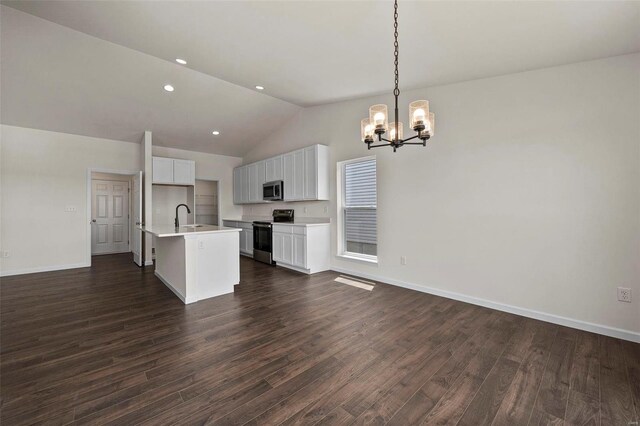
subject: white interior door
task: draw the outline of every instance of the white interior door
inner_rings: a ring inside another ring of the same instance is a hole
[[[132,235],[132,249],[134,261],[138,266],[143,266],[142,245],[142,231],[136,228],[143,224],[142,215],[142,173],[141,171],[133,177],[133,188],[132,195],[134,226],[131,233]]]
[[[92,254],[120,253],[129,251],[129,211],[128,207],[129,195],[129,183],[125,181],[92,180]]]

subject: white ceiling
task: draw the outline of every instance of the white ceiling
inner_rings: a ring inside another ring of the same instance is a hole
[[[178,56],[187,59],[190,68],[251,89],[257,84],[265,86],[267,94],[300,105],[307,106],[390,91],[392,84],[393,3],[386,1],[105,1],[23,1],[4,3],[43,18],[171,62]],[[504,74],[640,51],[640,2],[584,1],[467,1],[399,1],[400,42],[400,80],[403,88],[417,88]]]
[[[3,1],[1,34],[2,123],[137,142],[143,130],[153,130],[155,144],[213,153],[242,156],[303,107],[391,91],[393,82],[392,45],[392,3],[388,1],[282,1],[278,2],[258,1],[201,2],[179,1]],[[582,1],[572,2],[470,1],[416,2],[400,0],[400,82],[403,89],[451,83],[640,51],[640,2]],[[168,82],[177,88],[171,95],[161,89]],[[173,62],[179,56],[189,61],[185,67]],[[215,128],[223,133],[217,138],[210,134]],[[255,90],[257,84],[267,87],[263,93]]]
[[[154,145],[227,155],[242,156],[267,135],[281,126],[298,111],[300,107],[173,63],[101,40],[15,10],[2,5],[0,49],[1,120],[5,124],[139,143],[145,130],[152,130]],[[168,82],[176,88],[174,92],[168,93],[162,88]],[[212,136],[212,130],[220,130],[220,136]]]

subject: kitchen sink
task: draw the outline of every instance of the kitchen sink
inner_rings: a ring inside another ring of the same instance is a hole
[[[197,228],[202,227],[205,225],[197,224],[192,224],[188,225],[184,225],[180,227],[187,228]]]

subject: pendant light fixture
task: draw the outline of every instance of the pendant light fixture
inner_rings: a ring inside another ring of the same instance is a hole
[[[394,152],[400,147],[406,145],[421,145],[426,146],[426,141],[434,135],[434,114],[429,111],[429,102],[425,100],[419,100],[412,102],[409,106],[409,120],[410,128],[417,134],[407,139],[403,139],[403,123],[398,120],[399,75],[398,68],[398,0],[394,1],[394,49],[395,83],[394,93],[395,101],[395,110],[394,121],[389,124],[387,106],[383,104],[372,105],[369,110],[369,117],[361,120],[361,140],[367,144],[368,149],[391,146]],[[377,135],[377,142],[386,142],[377,145],[373,145]],[[408,142],[414,139],[419,139],[423,142]],[[389,131],[389,139],[382,137]]]

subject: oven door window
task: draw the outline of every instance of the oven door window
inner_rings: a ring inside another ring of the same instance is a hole
[[[272,244],[272,231],[270,227],[264,227],[254,226],[253,230],[254,234],[254,250],[259,250],[267,252],[271,252]]]

